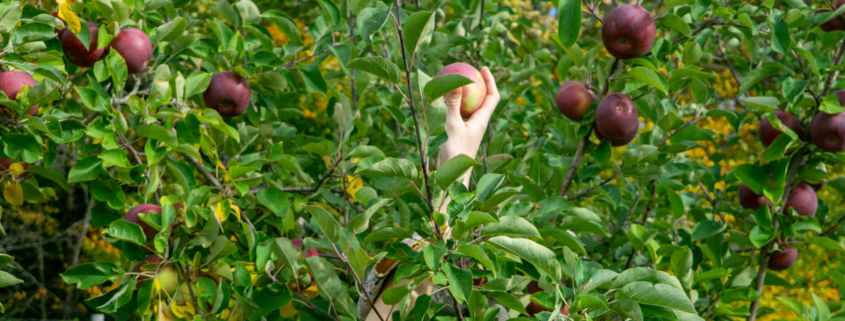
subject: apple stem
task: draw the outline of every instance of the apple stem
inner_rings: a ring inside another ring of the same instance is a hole
[[[427,201],[430,211],[430,220],[434,224],[434,218],[433,214],[436,209],[434,208],[430,181],[429,175],[428,162],[425,155],[425,147],[421,136],[419,118],[413,98],[408,100],[414,121],[417,143],[426,191],[428,196]],[[394,0],[394,6],[396,7],[395,22],[401,49],[404,66],[407,82],[408,91],[413,97],[413,89],[411,79],[410,65],[408,59],[404,41],[403,30],[401,20],[401,7],[398,0]],[[433,224],[435,237],[440,238],[441,234],[439,226]]]

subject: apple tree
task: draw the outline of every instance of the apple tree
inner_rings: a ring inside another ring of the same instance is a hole
[[[103,288],[102,294],[84,299],[84,307],[118,320],[717,320],[781,318],[760,302],[765,287],[793,285],[773,272],[788,270],[808,246],[845,252],[842,241],[845,147],[845,85],[839,81],[845,44],[845,1],[763,0],[560,1],[531,3],[544,17],[527,17],[514,0],[323,0],[305,1],[251,0],[39,0],[0,2],[0,185],[3,189],[2,213],[9,216],[30,205],[72,197],[72,190],[85,190],[83,228],[99,228],[104,239],[120,251],[119,259],[82,262],[50,270],[78,289]],[[436,161],[441,147],[448,141],[447,122],[463,122],[448,114],[444,95],[461,92],[460,117],[471,119],[495,88],[498,101],[477,154]],[[811,306],[783,295],[776,300],[804,320],[845,320],[843,305],[814,295]],[[753,152],[727,152],[749,125],[760,133]],[[845,288],[841,267],[827,274],[831,287]],[[18,284],[15,269],[0,273],[0,286]],[[730,125],[727,134],[707,127],[713,121]],[[720,88],[720,75],[729,77],[736,88]],[[11,257],[2,256],[0,266],[10,265]],[[695,155],[707,149],[707,162]]]

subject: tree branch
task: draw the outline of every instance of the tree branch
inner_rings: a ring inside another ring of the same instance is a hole
[[[224,190],[223,186],[214,175],[209,172],[197,159],[191,156],[187,155],[183,155],[187,160],[193,164],[214,187],[221,191]]]

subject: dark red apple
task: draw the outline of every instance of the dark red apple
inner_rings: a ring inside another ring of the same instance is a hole
[[[144,32],[138,29],[130,28],[121,31],[111,42],[110,46],[120,54],[125,60],[129,74],[136,74],[146,68],[153,54],[153,50],[150,39]]]
[[[629,143],[636,136],[639,126],[637,107],[631,99],[626,95],[619,93],[614,93],[607,96],[600,101],[596,110],[596,129],[603,136],[611,140],[613,146],[620,146]]]
[[[768,269],[776,271],[782,271],[787,269],[793,265],[797,259],[798,253],[797,249],[788,246],[788,247],[779,252],[775,252],[771,253],[768,264]]]
[[[8,71],[4,72],[0,72],[0,90],[11,100],[16,100],[17,95],[24,86],[29,85],[31,90],[36,84],[35,80],[30,75],[25,72],[19,71]],[[31,106],[29,113],[31,115],[35,115],[38,109],[38,104]],[[4,108],[8,109],[9,108],[0,104],[0,108]]]
[[[153,204],[140,204],[135,206],[128,211],[123,219],[129,222],[135,223],[141,226],[147,239],[154,237],[159,232],[150,226],[139,218],[139,214],[144,213],[153,212],[158,214],[162,214],[162,209],[160,206]]]
[[[833,153],[845,150],[845,113],[841,112],[834,114],[829,114],[825,112],[819,111],[813,118],[810,124],[810,135],[813,142],[819,149]],[[845,105],[845,90],[840,90],[835,93],[839,99],[840,105]]]
[[[479,109],[480,109],[487,95],[487,86],[479,70],[469,64],[463,63],[454,63],[445,67],[438,72],[435,76],[440,76],[446,74],[458,74],[468,78],[475,83],[461,87],[462,92],[462,96],[460,112],[463,118],[468,118]]]
[[[759,130],[759,135],[762,143],[767,147],[782,133],[779,130],[775,129],[769,119],[764,117],[761,122]],[[783,110],[775,110],[773,113],[783,124],[797,134],[799,138],[804,136],[803,128],[798,120],[794,116]]]
[[[785,214],[786,212],[787,214],[790,208],[795,210],[799,215],[815,217],[818,205],[818,199],[815,191],[812,186],[804,182],[801,182],[793,188],[786,200],[784,207]]]
[[[82,42],[78,39],[76,35],[71,32],[63,32],[61,41],[63,51],[69,61],[78,66],[90,68],[98,61],[107,55],[108,51],[108,47],[97,49],[97,42],[99,29],[97,25],[89,21],[87,23],[90,33],[90,38],[89,49],[86,49]]]
[[[602,40],[608,52],[613,56],[619,59],[628,59],[641,57],[647,55],[650,51],[655,39],[656,33],[656,29],[655,22],[650,13],[644,7],[634,4],[625,4],[617,7],[610,11],[603,21],[601,32]]]
[[[249,85],[246,78],[232,71],[226,71],[213,75],[207,89],[203,94],[203,99],[207,107],[216,110],[221,116],[228,117],[234,117],[242,114],[247,110],[251,95]]]
[[[739,199],[741,204],[744,208],[748,208],[753,210],[757,210],[761,206],[768,203],[767,198],[763,195],[759,195],[754,192],[751,188],[744,184],[741,184],[739,190]]]
[[[584,116],[588,111],[591,105],[596,101],[596,97],[582,82],[576,81],[570,81],[563,84],[557,94],[556,99],[556,105],[559,111],[572,121],[581,122]]]

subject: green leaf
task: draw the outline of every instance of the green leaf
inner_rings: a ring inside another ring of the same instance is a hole
[[[373,34],[381,29],[390,16],[390,9],[382,2],[376,2],[374,7],[369,7],[362,10],[358,15],[356,25],[359,33],[365,42],[369,44],[372,43],[372,38]]]
[[[486,293],[486,295],[499,303],[506,308],[511,309],[523,314],[527,314],[523,305],[515,296],[509,293],[500,291],[492,291]]]
[[[142,245],[146,242],[146,238],[140,225],[123,220],[118,220],[111,223],[108,229],[104,232],[115,239],[132,243]]]
[[[644,82],[660,90],[665,94],[668,92],[664,84],[665,81],[662,81],[660,77],[657,73],[646,67],[639,66],[631,69],[628,73],[634,78]]]
[[[414,59],[417,49],[430,41],[435,28],[435,17],[434,12],[428,11],[420,11],[411,14],[404,23],[403,29],[404,39],[404,43],[409,56],[410,61],[414,61]]]
[[[682,18],[675,14],[669,13],[662,19],[662,23],[666,26],[680,33],[685,36],[690,37],[692,36],[692,31],[688,24]]]
[[[425,85],[424,92],[426,96],[431,100],[434,100],[443,96],[455,89],[474,83],[471,79],[458,74],[443,74],[445,75],[438,76],[434,78]]]
[[[666,284],[683,292],[683,288],[677,278],[665,272],[646,268],[633,268],[624,271],[615,279],[612,285],[612,289],[618,289],[635,282],[645,281],[646,282],[661,284]]]
[[[632,320],[637,321],[644,321],[643,313],[639,304],[631,300],[618,300],[611,304],[611,308],[619,313],[624,316]]]
[[[342,236],[341,232],[342,228],[340,224],[336,219],[334,215],[321,207],[312,205],[304,206],[316,219],[324,235],[332,242],[339,242]]]
[[[793,311],[799,316],[805,316],[807,312],[807,308],[804,304],[797,300],[787,297],[779,296],[775,298],[780,302],[788,307]]]
[[[411,238],[413,236],[403,229],[398,227],[389,226],[377,230],[372,232],[364,238],[364,244],[368,244],[373,242],[390,240],[394,240],[397,242],[401,241],[407,238]]]
[[[559,24],[558,29],[558,36],[561,43],[564,47],[568,48],[575,44],[579,36],[582,22],[582,9],[581,2],[576,0],[560,0],[558,7]]]
[[[363,213],[355,217],[350,221],[347,228],[355,234],[358,234],[365,231],[369,228],[369,222],[371,217],[383,206],[392,199],[382,199],[377,202],[371,206]]]
[[[287,305],[291,302],[292,296],[290,289],[286,286],[271,283],[252,294],[252,298],[251,303],[258,307],[250,316],[250,320],[259,320],[264,316],[274,312],[278,314],[278,310]]]
[[[809,238],[806,240],[810,243],[829,250],[837,251],[841,252],[845,252],[845,247],[840,243],[832,239],[825,237],[817,237],[814,236]]]
[[[452,294],[455,300],[459,303],[464,303],[471,293],[473,284],[472,274],[470,270],[466,269],[462,269],[450,263],[442,264],[442,271],[446,276],[449,283],[449,290]]]
[[[825,301],[818,297],[815,293],[811,293],[815,306],[817,310],[817,321],[829,321],[831,316],[830,315],[830,310],[828,306]]]
[[[531,263],[536,267],[551,277],[554,283],[560,282],[562,274],[560,265],[556,258],[554,252],[543,246],[533,241],[526,239],[515,239],[505,236],[496,236],[487,241]]]
[[[131,167],[131,164],[129,163],[128,152],[125,150],[117,148],[119,149],[114,149],[101,153],[97,157],[110,164],[118,166],[118,167],[127,168]]]
[[[188,21],[179,15],[172,20],[160,26],[156,30],[155,36],[152,40],[153,44],[164,41],[169,41],[181,35],[187,29],[188,25]]]
[[[60,275],[66,284],[75,284],[80,289],[87,289],[92,286],[101,284],[106,281],[116,279],[120,274],[120,270],[115,264],[107,262],[94,262],[92,263],[87,263],[76,266],[69,269]]]
[[[346,68],[357,69],[372,74],[393,84],[399,84],[401,80],[401,70],[395,63],[382,57],[372,56],[358,58],[349,62]]]
[[[696,313],[695,308],[683,291],[669,285],[663,284],[652,284],[648,282],[634,282],[627,285],[620,290],[619,294],[630,300],[640,303],[677,310],[690,313]]]
[[[23,283],[23,281],[15,277],[9,273],[4,271],[0,271],[0,288],[14,285]]]
[[[831,94],[826,96],[820,105],[819,110],[829,114],[836,114],[840,112],[845,111],[845,107],[841,106],[839,98],[836,94]]]
[[[734,168],[734,173],[741,182],[746,185],[759,195],[763,194],[764,189],[772,183],[768,175],[764,173],[759,166],[752,164],[744,164]]]
[[[298,29],[294,20],[284,13],[280,12],[276,10],[269,10],[262,13],[261,16],[271,22],[277,27],[290,39],[290,43],[296,45],[301,44],[301,38],[298,32]]]
[[[640,145],[624,152],[623,155],[624,164],[628,167],[643,161],[650,162],[656,160],[658,153],[658,149],[656,146],[648,145]]]
[[[68,183],[72,183],[88,181],[95,179],[100,173],[104,171],[102,167],[103,160],[95,156],[91,156],[76,163],[69,172],[68,177]]]
[[[499,222],[495,223],[491,223],[484,226],[481,232],[481,236],[506,236],[516,238],[542,238],[536,227],[530,222],[524,218],[517,216],[505,216],[499,218]]]
[[[786,55],[789,51],[792,45],[792,41],[789,32],[789,27],[787,23],[783,21],[779,21],[774,24],[774,29],[775,33],[772,39],[772,45],[773,49],[783,55]]]
[[[194,72],[189,75],[186,79],[185,86],[184,99],[187,99],[197,94],[203,93],[207,88],[210,83],[211,75],[205,72]]]
[[[256,195],[259,202],[266,207],[277,216],[281,217],[285,215],[290,205],[289,200],[285,192],[273,186],[260,190]]]
[[[158,124],[154,123],[152,124],[140,124],[136,130],[138,136],[152,139],[163,142],[168,145],[173,146],[177,146],[178,144],[176,134],[162,126]]]
[[[547,238],[551,237],[556,243],[569,247],[573,251],[579,254],[583,255],[587,255],[584,243],[579,239],[572,235],[568,232],[564,230],[556,229],[540,229],[539,231],[543,238]]]
[[[242,24],[246,25],[249,24],[260,23],[261,19],[261,15],[259,10],[257,6],[253,2],[249,0],[241,0],[234,4],[240,16]]]
[[[438,185],[444,190],[457,180],[464,177],[464,175],[471,167],[481,164],[466,154],[461,154],[449,160],[438,169],[434,174],[434,178]]]
[[[290,240],[281,236],[280,238],[276,238],[274,243],[271,247],[272,252],[285,264],[285,267],[291,269],[294,273],[298,273],[301,266],[299,259],[301,255],[296,249]]]
[[[328,21],[331,27],[337,26],[341,20],[341,13],[339,9],[335,3],[329,0],[317,0],[317,1],[322,9],[323,15],[328,17]]]
[[[470,229],[483,224],[492,223],[497,223],[498,219],[489,213],[476,211],[471,211],[467,214],[467,218],[465,222],[464,229]]]
[[[707,220],[709,221],[703,221],[696,223],[695,228],[694,226],[692,237],[694,241],[702,240],[709,237],[717,235],[725,231],[728,225],[713,221]]]
[[[413,181],[418,177],[418,172],[415,164],[406,159],[388,158],[364,168],[359,167],[356,171],[355,175],[378,177],[383,176],[404,178]]]

